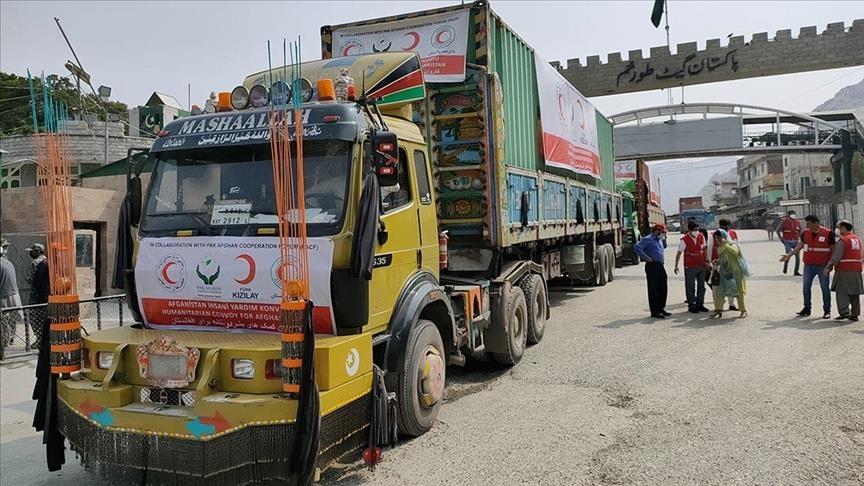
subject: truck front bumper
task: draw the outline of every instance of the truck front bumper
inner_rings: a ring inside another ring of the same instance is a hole
[[[72,379],[58,380],[58,425],[85,466],[111,478],[113,484],[247,484],[270,480],[288,480],[288,463],[298,431],[295,426],[296,402],[281,395],[260,395],[216,392],[196,400],[193,407],[145,403],[133,399],[138,388],[130,385],[117,385],[103,391],[101,383],[77,376]],[[369,391],[372,379],[371,373],[334,389],[320,393],[321,419],[318,465],[323,466],[347,452],[361,448],[367,442],[371,402]]]

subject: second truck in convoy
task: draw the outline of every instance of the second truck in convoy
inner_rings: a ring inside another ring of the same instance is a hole
[[[442,404],[446,365],[461,365],[473,357],[515,366],[528,345],[542,340],[549,310],[547,282],[556,277],[599,285],[610,282],[621,245],[622,201],[614,186],[612,125],[554,71],[483,2],[322,28],[322,60],[302,64],[303,82],[292,92],[273,80],[284,68],[252,74],[230,94],[220,95],[216,113],[196,115],[169,123],[152,145],[153,176],[142,200],[137,170],[131,170],[128,221],[134,235],[133,265],[127,269],[129,301],[142,325],[93,333],[84,339],[83,374],[58,382],[60,428],[86,463],[140,482],[188,478],[226,484],[287,477],[294,439],[308,432],[297,428],[297,397],[280,394],[283,356],[278,328],[279,273],[287,263],[279,260],[268,122],[274,96],[303,97],[304,173],[315,340],[315,379],[320,395],[320,435],[315,463],[322,467],[343,453],[367,445],[372,463],[386,417],[373,410],[382,399],[394,408],[399,434],[417,436],[432,428]],[[364,255],[359,240],[371,221],[372,254]],[[376,366],[390,395],[378,392]]]

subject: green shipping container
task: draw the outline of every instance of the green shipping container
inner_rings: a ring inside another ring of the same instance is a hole
[[[530,170],[542,170],[544,165],[539,134],[539,105],[534,54],[534,50],[523,41],[498,17],[487,7],[489,25],[488,32],[487,47],[490,51],[487,59],[491,58],[491,67],[487,65],[488,70],[498,75],[504,93],[505,147],[505,165]]]
[[[598,145],[600,153],[601,165],[601,177],[599,185],[602,189],[612,192],[616,191],[614,164],[613,127],[610,121],[598,111],[596,111],[596,120],[598,132]]]

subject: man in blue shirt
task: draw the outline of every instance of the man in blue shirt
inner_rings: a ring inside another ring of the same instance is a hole
[[[672,314],[665,310],[667,298],[667,274],[664,267],[664,247],[662,239],[662,235],[666,233],[665,225],[659,224],[653,227],[651,233],[640,240],[634,247],[634,251],[645,263],[645,269],[651,318],[664,319]]]

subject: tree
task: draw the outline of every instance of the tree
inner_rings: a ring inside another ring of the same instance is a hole
[[[0,72],[0,136],[10,135],[33,134],[32,112],[27,78],[11,73]],[[95,95],[85,92],[90,88],[82,85],[80,97],[76,84],[70,78],[53,74],[48,76],[53,88],[53,93],[56,100],[65,103],[69,110],[70,116],[81,116],[81,114],[98,117],[99,120],[104,120],[104,111],[100,108],[101,103]],[[128,107],[125,103],[113,101],[103,103],[109,114],[120,114],[120,119],[126,121],[128,112]],[[42,83],[40,78],[34,77],[33,82],[36,98],[37,116],[41,123],[43,119],[42,94]]]

